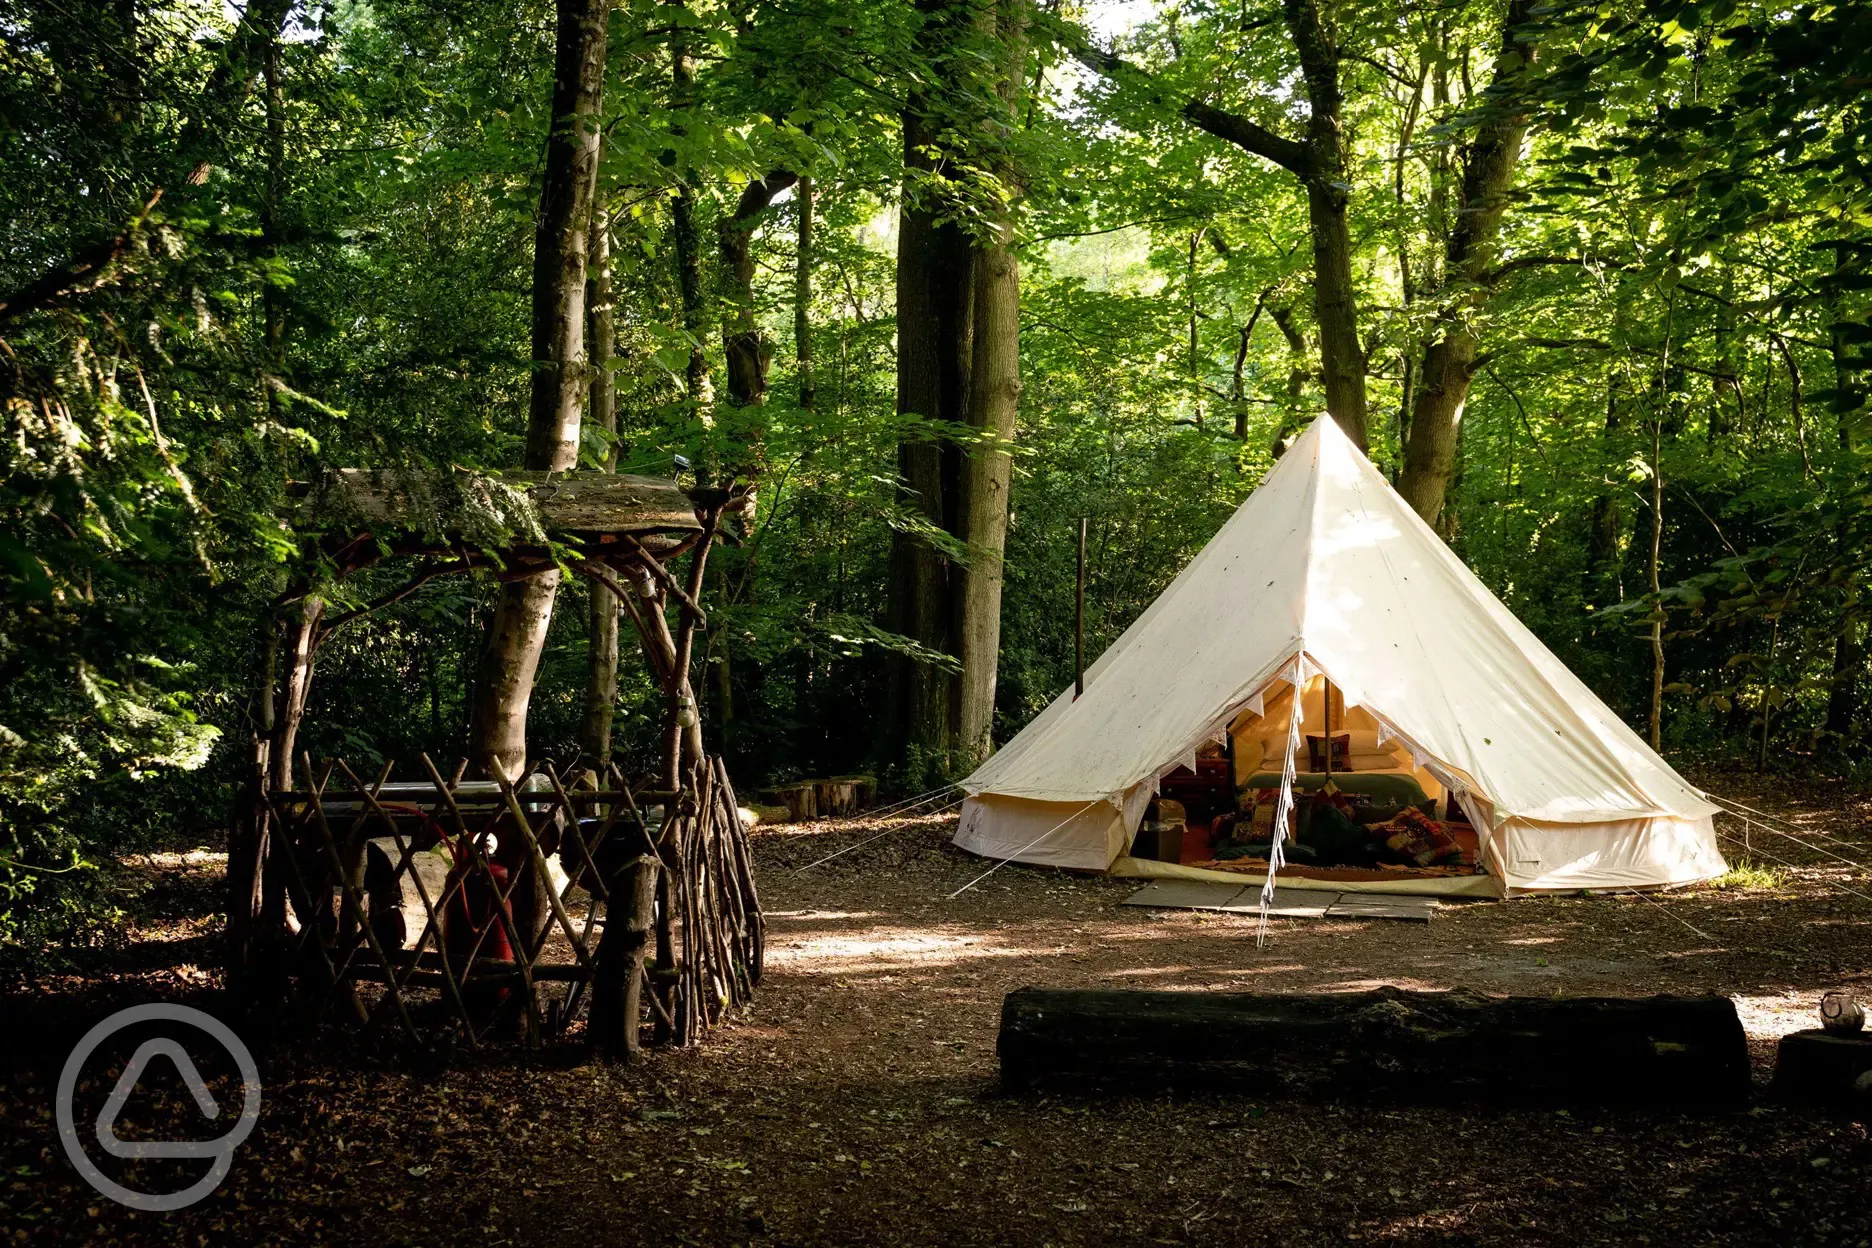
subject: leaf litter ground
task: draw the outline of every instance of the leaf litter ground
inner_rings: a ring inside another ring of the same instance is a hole
[[[1572,995],[1724,992],[1738,999],[1762,1083],[1778,1035],[1809,1025],[1819,992],[1846,985],[1872,997],[1872,900],[1872,868],[1846,866],[1830,854],[1872,864],[1866,803],[1831,785],[1751,792],[1728,777],[1722,791],[1775,811],[1801,831],[1797,841],[1754,830],[1747,884],[1668,894],[1470,904],[1443,911],[1431,925],[1277,919],[1267,948],[1257,948],[1253,918],[1121,907],[1135,883],[1008,866],[953,901],[944,898],[987,866],[946,846],[953,819],[830,822],[767,830],[756,839],[771,927],[768,973],[752,1010],[700,1047],[619,1069],[505,1051],[428,1067],[374,1053],[281,1043],[266,1053],[263,1119],[215,1195],[180,1214],[133,1213],[92,1194],[64,1159],[52,1125],[51,1092],[71,1044],[110,1009],[152,998],[221,1006],[214,960],[220,855],[207,851],[151,856],[124,871],[130,916],[121,945],[84,954],[71,970],[8,985],[0,1057],[0,1233],[20,1243],[723,1244],[793,1245],[1412,1244],[1872,1244],[1872,1150],[1863,1127],[1759,1098],[1751,1111],[1719,1115],[1314,1104],[1242,1096],[1010,1097],[997,1089],[994,1037],[1003,994],[1022,985],[1321,991],[1397,986]],[[126,1111],[126,1137],[186,1108],[179,1084]],[[889,829],[890,833],[821,866],[798,868]]]

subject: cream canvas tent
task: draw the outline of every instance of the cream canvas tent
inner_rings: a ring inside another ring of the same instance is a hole
[[[1209,544],[1087,673],[1083,697],[1066,692],[967,779],[956,845],[990,858],[1139,875],[1204,873],[1197,868],[1130,859],[1129,846],[1160,779],[1209,742],[1231,740],[1238,768],[1278,772],[1302,731],[1320,732],[1332,697],[1333,727],[1353,734],[1353,768],[1410,773],[1431,796],[1453,799],[1476,827],[1485,874],[1416,881],[1417,891],[1490,894],[1671,885],[1706,879],[1726,871],[1711,822],[1717,808],[1662,760],[1499,602],[1410,508],[1330,419],[1322,416],[1302,435]]]

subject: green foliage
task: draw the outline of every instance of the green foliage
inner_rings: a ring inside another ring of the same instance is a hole
[[[614,227],[619,433],[586,436],[586,462],[666,474],[679,456],[721,475],[759,476],[758,505],[710,566],[711,629],[699,640],[703,721],[742,783],[876,767],[908,786],[937,761],[883,756],[887,655],[951,664],[886,627],[892,535],[933,529],[898,488],[899,445],[965,431],[895,412],[895,209],[924,194],[965,225],[1017,207],[1023,384],[1005,575],[996,736],[1004,740],[1072,681],[1075,535],[1088,518],[1087,658],[1115,639],[1248,494],[1293,431],[1322,411],[1305,193],[1292,175],[1188,125],[1180,103],[1193,97],[1297,135],[1296,58],[1275,4],[1160,6],[1115,42],[1141,74],[1109,82],[1078,69],[1057,43],[1061,14],[1033,12],[1014,125],[997,124],[998,44],[977,23],[933,41],[924,24],[979,17],[895,0],[807,0],[767,7],[631,3],[613,9],[600,190]],[[261,634],[289,582],[316,575],[288,486],[334,466],[503,468],[518,461],[530,388],[532,243],[550,88],[553,9],[543,0],[220,5],[192,0],[73,7],[0,0],[0,894],[0,944],[33,954],[91,931],[108,906],[96,866],[131,848],[219,826],[240,776]],[[1350,219],[1376,463],[1396,473],[1427,344],[1454,316],[1481,344],[1444,525],[1457,552],[1556,652],[1634,723],[1649,709],[1651,622],[1666,621],[1665,742],[1684,751],[1861,766],[1872,497],[1862,486],[1872,301],[1866,5],[1772,6],[1721,0],[1536,5],[1515,38],[1539,53],[1531,68],[1489,91],[1503,5],[1339,5]],[[362,761],[462,754],[493,582],[439,582],[327,643],[302,744]],[[1529,115],[1528,147],[1484,290],[1445,273],[1468,142],[1504,109]],[[797,196],[783,192],[754,224],[754,305],[734,307],[713,244],[749,181],[777,170],[815,179],[818,219],[805,316],[815,383],[805,406],[794,338]],[[535,753],[574,753],[584,694],[585,591],[563,593],[531,708]],[[722,326],[748,311],[772,348],[767,403],[742,409],[685,391],[693,351],[722,373]],[[686,328],[675,271],[670,201],[687,187],[705,243],[703,324]],[[656,756],[657,689],[629,658],[618,705],[619,751],[639,766]],[[906,177],[900,116],[916,92],[942,173]],[[671,42],[698,53],[693,96],[672,108]],[[399,583],[388,563],[337,591],[361,602]]]

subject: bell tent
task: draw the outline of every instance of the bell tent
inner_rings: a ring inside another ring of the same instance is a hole
[[[1657,755],[1505,608],[1401,498],[1329,417],[1321,417],[1297,440],[1209,544],[1086,673],[1083,696],[1068,690],[967,779],[956,845],[990,858],[1122,874],[1241,880],[1241,876],[1130,856],[1134,838],[1165,777],[1197,771],[1197,755],[1226,752],[1230,793],[1279,784],[1284,830],[1298,768],[1354,788],[1367,777],[1392,777],[1474,829],[1474,873],[1333,884],[1332,888],[1484,895],[1677,885],[1725,872],[1713,826],[1715,806]]]

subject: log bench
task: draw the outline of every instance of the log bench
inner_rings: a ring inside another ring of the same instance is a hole
[[[1492,997],[1468,991],[1420,992],[1392,988],[1345,994],[1272,994],[1022,988],[1005,998],[998,1044],[1003,1082],[1009,1089],[1221,1089],[1256,1093],[1440,1102],[1483,1101],[1547,1104],[1664,1105],[1726,1109],[1745,1105],[1751,1077],[1745,1035],[1732,1001],[1725,997],[1575,998]]]

